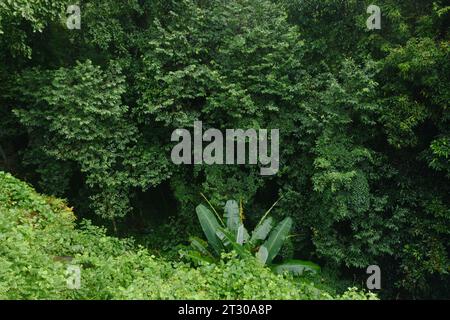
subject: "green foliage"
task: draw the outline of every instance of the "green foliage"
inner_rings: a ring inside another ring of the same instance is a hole
[[[198,219],[202,227],[204,233],[208,240],[208,241],[217,254],[221,254],[220,253],[223,247],[223,245],[217,235],[218,229],[219,231],[220,226],[216,219],[210,210],[208,210],[204,205],[199,205],[196,209]]]
[[[74,228],[75,216],[62,200],[37,194],[31,187],[6,173],[0,171],[0,299],[326,299],[341,298],[316,288],[310,283],[298,283],[287,278],[274,274],[252,259],[238,259],[232,254],[224,254],[219,264],[205,264],[194,270],[184,263],[171,263],[157,258],[144,248],[135,246],[131,240],[114,238],[106,235],[104,229],[96,227],[86,220],[80,223],[80,228]],[[77,289],[69,289],[66,285],[66,269],[69,264],[81,267],[81,287]],[[353,295],[354,299],[376,298],[372,295],[359,292]]]
[[[29,128],[30,134],[39,138],[32,141],[25,157],[29,163],[38,167],[43,176],[51,176],[50,172],[75,165],[85,176],[85,184],[90,190],[91,207],[102,217],[109,218],[124,216],[130,209],[129,198],[130,188],[139,187],[144,190],[161,182],[167,172],[167,162],[155,148],[144,148],[140,144],[141,137],[135,125],[127,121],[129,108],[122,104],[121,97],[125,90],[125,79],[119,66],[112,63],[105,72],[88,60],[84,63],[79,63],[72,69],[63,68],[42,74],[37,69],[26,73],[17,81],[21,96],[26,97],[22,104],[32,103],[41,106],[37,109],[28,107],[16,109],[15,113],[22,124]],[[60,179],[60,185],[51,184],[53,193],[63,194],[68,183]],[[42,157],[54,160],[42,163]],[[39,79],[39,88],[32,84]],[[64,175],[65,179],[71,179],[70,175]]]
[[[0,3],[0,50],[0,58],[5,58],[11,55],[15,57],[25,56],[27,58],[31,58],[32,51],[28,42],[29,34],[23,26],[26,24],[33,33],[38,32],[42,32],[47,25],[52,22],[63,16],[65,12],[67,0],[59,0],[55,1],[51,0],[5,0]]]
[[[276,227],[267,218],[259,225],[260,212],[280,196],[284,196],[272,213],[280,222],[288,215],[293,221],[293,236],[277,254],[283,257],[319,261],[343,277],[351,279],[364,272],[368,265],[379,264],[386,280],[383,291],[387,297],[445,298],[449,296],[450,237],[449,194],[449,55],[449,7],[444,0],[402,1],[378,0],[382,16],[382,29],[369,31],[366,27],[368,1],[243,0],[239,1],[207,0],[122,1],[108,0],[86,0],[81,2],[82,30],[67,30],[63,19],[67,1],[30,0],[12,1],[0,1],[0,76],[0,167],[25,179],[47,194],[63,197],[76,207],[78,215],[101,222],[114,223],[127,230],[129,221],[156,209],[156,204],[146,198],[146,192],[163,189],[173,201],[177,227],[169,223],[143,241],[162,251],[185,240],[185,234],[199,234],[201,230],[195,220],[195,204],[200,201],[199,192],[211,195],[211,205],[222,208],[228,199],[241,199],[246,205],[246,224],[258,226],[248,242],[261,242]],[[258,166],[175,166],[170,161],[170,134],[176,128],[192,126],[193,120],[202,120],[206,128],[276,128],[280,130],[280,170],[274,177],[260,177]],[[245,229],[240,228],[235,215],[228,228],[240,244],[246,237]]]
[[[263,219],[261,223],[256,226],[252,233],[250,240],[251,243],[256,243],[257,241],[266,239],[266,238],[272,229],[273,225],[273,221],[272,217],[268,217]]]
[[[214,250],[218,258],[224,250],[233,251],[242,259],[247,260],[255,253],[256,260],[263,265],[271,265],[274,259],[278,254],[288,236],[292,226],[292,219],[288,217],[281,221],[271,232],[272,217],[266,215],[271,211],[268,210],[252,233],[251,239],[243,223],[243,212],[240,212],[238,204],[235,200],[228,200],[225,205],[223,218],[225,222],[226,227],[220,225],[214,215],[208,208],[201,204],[196,209],[198,218],[208,242],[207,243],[195,237],[190,237],[191,249],[187,248],[180,251],[181,255],[186,258],[197,263],[208,262],[214,261],[214,255],[209,252],[207,247],[208,243]],[[290,272],[295,275],[300,275],[305,271],[312,272],[316,272],[320,271],[320,267],[312,262],[297,260],[284,261],[279,265],[271,266],[276,273]],[[218,216],[221,222],[223,220]]]
[[[285,198],[279,209],[287,212],[301,212],[297,221],[297,233],[308,232],[315,253],[335,265],[363,268],[376,263],[389,274],[387,295],[393,298],[395,291],[402,296],[448,297],[448,268],[449,264],[448,245],[448,160],[445,155],[445,140],[448,135],[448,103],[449,99],[448,72],[448,7],[444,1],[378,1],[382,15],[382,30],[367,31],[365,25],[366,9],[370,2],[329,0],[318,3],[311,1],[280,1],[288,8],[290,21],[299,27],[301,33],[311,44],[305,57],[314,76],[311,87],[315,89],[314,98],[303,103],[303,114],[299,114],[300,132],[298,136],[303,137],[301,148],[292,148],[293,157],[284,157],[289,165],[281,185]],[[439,209],[430,211],[430,203],[440,203]],[[432,271],[430,265],[440,266]],[[446,228],[435,228],[436,224]]]
[[[292,218],[287,217],[276,226],[273,231],[270,232],[268,239],[264,242],[260,248],[264,247],[268,252],[267,260],[264,262],[270,264],[276,256],[281,248],[291,229],[292,225]]]

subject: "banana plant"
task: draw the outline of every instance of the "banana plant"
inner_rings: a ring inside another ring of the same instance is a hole
[[[184,253],[185,256],[195,261],[206,261],[210,262],[218,259],[221,252],[234,250],[241,258],[253,256],[263,264],[271,267],[274,272],[279,273],[288,272],[294,275],[300,275],[304,272],[320,272],[320,267],[312,262],[292,259],[278,264],[273,263],[290,232],[293,222],[291,218],[287,217],[276,224],[272,217],[267,216],[276,203],[265,213],[250,235],[243,223],[243,214],[239,208],[238,203],[234,200],[228,200],[225,205],[223,219],[211,205],[214,213],[205,206],[201,204],[196,208],[196,213],[202,229],[206,237],[207,242],[197,238],[190,238],[192,250]],[[212,252],[208,249],[211,248]]]

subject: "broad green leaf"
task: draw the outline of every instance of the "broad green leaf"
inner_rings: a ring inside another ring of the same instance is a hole
[[[225,236],[224,232],[220,229],[216,231],[216,233],[217,237],[221,240],[223,244],[226,248],[230,248],[231,246],[231,241]]]
[[[271,217],[267,217],[262,223],[257,226],[253,232],[251,237],[250,242],[255,243],[259,240],[265,240],[267,236],[271,230],[273,226],[273,220]]]
[[[196,212],[203,231],[208,241],[208,242],[217,254],[220,254],[223,248],[222,242],[218,237],[216,233],[220,226],[217,220],[212,212],[207,208],[201,204],[196,208]]]
[[[267,264],[270,264],[276,256],[281,248],[285,240],[289,233],[292,226],[292,219],[289,217],[287,217],[278,224],[275,228],[270,234],[268,239],[264,243],[264,247],[267,247],[268,253]]]
[[[261,245],[257,253],[256,254],[256,258],[263,264],[265,264],[267,260],[268,256],[268,251],[266,247]]]
[[[249,237],[249,235],[246,229],[242,223],[237,230],[236,242],[241,245],[248,241]]]
[[[288,272],[296,276],[301,275],[305,272],[310,272],[315,273],[320,272],[321,269],[320,266],[312,262],[295,259],[291,260],[289,260],[282,263],[273,267],[274,272],[280,274],[286,272]]]
[[[234,234],[237,234],[238,229],[241,223],[240,219],[238,203],[234,200],[229,200],[226,202],[225,209],[225,214],[224,214],[226,221],[226,228]]]
[[[225,227],[225,225],[223,221],[218,213],[215,209],[214,207],[203,193],[200,193],[200,194],[205,200],[211,208],[218,219],[221,225],[221,226]]]

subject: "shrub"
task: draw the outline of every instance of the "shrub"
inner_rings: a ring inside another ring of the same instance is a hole
[[[200,239],[193,237],[191,239],[191,248],[194,250],[184,250],[181,254],[195,262],[200,261],[214,261],[214,255],[209,251],[208,244],[213,249],[216,254],[229,250],[236,251],[241,258],[249,258],[254,254],[258,261],[263,265],[270,265],[276,273],[290,272],[295,275],[301,275],[305,271],[314,273],[320,271],[320,267],[312,262],[292,259],[278,264],[273,264],[273,261],[279,253],[288,236],[292,226],[292,220],[289,216],[282,221],[275,225],[272,218],[268,215],[276,203],[264,214],[250,235],[245,226],[242,205],[239,207],[237,201],[233,200],[228,200],[225,205],[223,218],[221,218],[215,209],[211,206],[216,216],[204,205],[200,205],[196,207],[197,216],[208,242],[207,243]]]

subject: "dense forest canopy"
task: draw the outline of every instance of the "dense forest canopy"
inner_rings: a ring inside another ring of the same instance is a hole
[[[81,29],[67,29],[69,0],[2,0],[0,6],[0,168],[34,185],[41,193],[67,199],[79,218],[88,218],[118,236],[134,236],[153,249],[167,253],[193,235],[202,236],[194,208],[207,197],[213,207],[223,208],[229,198],[240,201],[247,225],[255,226],[266,209],[279,199],[272,212],[277,219],[293,218],[293,234],[282,247],[282,256],[313,260],[338,279],[364,279],[367,266],[380,265],[383,278],[382,298],[450,298],[450,163],[450,110],[449,7],[444,0],[367,1],[351,0],[123,0],[78,0],[81,10]],[[172,131],[178,128],[192,128],[194,121],[202,121],[204,126],[224,130],[228,128],[280,129],[280,168],[275,176],[261,176],[257,165],[175,165],[170,159]],[[368,6],[375,3],[381,11],[381,29],[367,30]]]

